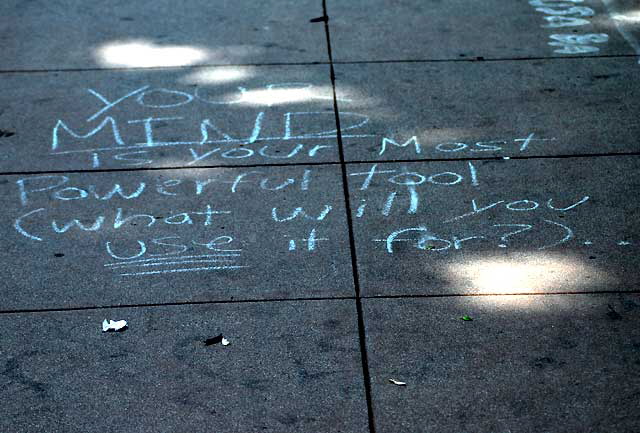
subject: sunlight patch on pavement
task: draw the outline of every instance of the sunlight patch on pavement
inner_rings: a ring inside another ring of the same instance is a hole
[[[602,271],[576,258],[565,256],[540,253],[521,253],[506,257],[483,258],[462,263],[454,263],[449,266],[449,273],[454,283],[470,287],[472,292],[483,294],[509,294],[528,293],[588,290],[592,286],[611,282],[609,277]]]
[[[107,43],[98,48],[96,52],[97,60],[100,65],[108,67],[169,67],[188,66],[198,64],[208,60],[209,54],[205,49],[187,45],[156,45],[155,43],[145,40],[130,40],[126,41],[115,41]]]

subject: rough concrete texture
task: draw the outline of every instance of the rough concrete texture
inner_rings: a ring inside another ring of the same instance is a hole
[[[0,294],[0,432],[404,433],[634,433],[640,431],[640,362],[638,249],[640,12],[636,0],[390,0],[156,1],[9,0],[0,3],[0,39],[3,49],[0,79],[0,205],[3,209]],[[101,333],[102,319],[129,321],[125,333]],[[232,344],[204,346],[204,341],[222,333]]]
[[[470,0],[436,1],[409,0],[391,3],[385,0],[363,1],[328,1],[329,14],[333,16],[331,23],[332,47],[337,61],[372,60],[437,60],[446,59],[462,61],[480,59],[587,56],[592,55],[636,54],[635,50],[620,33],[612,16],[617,15],[614,7],[607,9],[605,3],[619,4],[620,13],[627,17],[627,29],[636,40],[639,34],[635,20],[638,7],[630,4],[622,6],[623,2],[590,0],[561,2],[536,0],[504,2],[497,0],[481,2]]]
[[[395,164],[367,164],[351,165],[349,175],[360,279],[364,295],[377,295],[558,292],[568,291],[636,290],[638,283],[635,273],[637,241],[635,202],[630,195],[640,187],[635,177],[628,175],[638,170],[638,157],[612,156],[595,159],[583,158],[431,162]]]
[[[312,0],[298,1],[284,0],[276,2],[263,3],[246,0],[212,3],[200,0],[189,0],[176,3],[166,0],[142,3],[120,0],[90,4],[76,0],[39,0],[31,1],[7,0],[0,5],[0,12],[4,18],[0,28],[0,32],[5,35],[2,70],[44,70],[68,68],[139,68],[159,66],[185,66],[201,64],[230,64],[326,61],[326,49],[318,49],[324,42],[325,36],[321,25],[310,23],[310,19],[322,15],[322,3]]]
[[[2,287],[3,310],[14,309],[160,303],[164,302],[344,296],[353,295],[349,243],[339,170],[335,167],[299,167],[231,168],[84,174],[13,176],[2,178],[3,206],[14,222],[3,226],[5,277]]]
[[[366,300],[364,304],[377,431],[382,433],[414,431],[461,432],[592,432],[611,431],[632,433],[636,431],[640,420],[637,410],[640,336],[638,318],[640,300],[637,295],[567,295],[561,296],[510,296],[433,299]],[[390,377],[408,384],[401,387],[388,383]],[[471,321],[461,320],[463,316],[471,317]]]
[[[309,65],[304,67],[239,67],[193,68],[174,70],[149,70],[22,74],[7,74],[3,80],[1,128],[13,134],[0,139],[3,146],[0,162],[3,171],[18,172],[52,170],[130,169],[153,167],[180,167],[338,161],[338,155],[331,83],[325,65]],[[358,117],[345,115],[345,123]],[[215,77],[230,73],[229,79]]]
[[[369,136],[343,139],[347,160],[447,159],[501,157],[518,157],[636,152],[640,149],[637,138],[640,128],[636,120],[639,112],[637,79],[638,71],[637,60],[632,58],[532,60],[513,62],[438,63],[400,63],[337,65],[338,88],[349,102],[340,102],[340,110],[360,113],[367,116],[368,122],[349,133]]]
[[[52,430],[70,432],[118,431],[123,432],[204,432],[219,431],[243,433],[249,431],[307,432],[366,432],[367,415],[362,384],[354,301],[327,301],[323,302],[288,302],[114,309],[3,315],[0,320],[3,350],[0,379],[4,392],[0,429],[4,432],[39,432]],[[103,334],[101,324],[104,318],[128,320],[128,331]],[[230,341],[230,345],[205,345],[203,341],[221,333]]]

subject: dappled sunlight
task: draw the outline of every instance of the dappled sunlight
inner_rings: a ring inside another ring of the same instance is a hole
[[[185,161],[180,159],[168,159],[161,164],[165,167],[182,167],[179,169],[169,169],[165,171],[164,170],[159,172],[159,178],[168,179],[174,179],[182,181],[204,180],[211,179],[212,181],[223,180],[231,181],[237,174],[239,169],[232,166],[211,168],[184,167]],[[218,162],[217,160],[212,163]]]
[[[292,83],[290,84],[280,84],[277,86],[268,86],[264,89],[250,90],[243,91],[239,101],[236,94],[227,96],[226,100],[244,105],[255,106],[268,106],[307,102],[315,100],[319,100],[332,101],[332,90],[330,86],[314,86],[310,84],[302,83]]]
[[[221,65],[239,63],[263,53],[264,48],[247,45],[241,45],[223,46],[212,48],[194,45],[168,45],[160,44],[148,39],[127,39],[107,42],[94,49],[94,58],[99,65],[105,67],[137,67],[142,68],[165,67],[179,67],[210,64],[217,64]],[[224,71],[218,71],[212,75],[211,70],[194,71],[192,78],[196,84],[204,84],[233,81],[244,78],[241,67]]]
[[[636,54],[640,55],[640,9],[627,9],[629,10],[619,9],[618,3],[610,0],[603,0],[608,12],[608,16],[603,16],[593,22],[617,32],[623,37],[630,47],[634,50]]]
[[[502,315],[510,311],[517,311],[528,314],[534,314],[536,318],[538,314],[569,313],[575,310],[575,305],[572,301],[572,297],[564,295],[499,295],[495,296],[482,296],[464,297],[465,303],[465,309],[473,318],[484,320],[488,315],[493,314]]]
[[[179,80],[181,83],[201,85],[228,83],[249,79],[257,75],[257,74],[254,68],[246,67],[208,67],[195,70]]]
[[[586,290],[595,285],[601,285],[612,282],[611,277],[601,270],[577,258],[564,255],[544,253],[520,253],[507,256],[486,257],[473,260],[467,260],[463,263],[453,263],[449,265],[449,276],[454,284],[469,287],[473,292],[483,294],[508,294]]]
[[[166,67],[189,66],[204,62],[208,59],[209,55],[206,49],[187,45],[168,45],[162,46],[146,40],[130,40],[128,41],[115,41],[104,44],[96,50],[96,59],[100,65],[110,67]]]
[[[628,23],[633,23],[640,24],[640,10],[632,10],[634,11],[629,11],[621,13],[612,14],[611,18],[617,21]]]

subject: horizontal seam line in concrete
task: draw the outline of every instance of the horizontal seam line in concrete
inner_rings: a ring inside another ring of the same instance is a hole
[[[11,314],[19,314],[99,310],[112,309],[143,308],[208,305],[228,304],[264,303],[329,301],[356,300],[356,296],[337,296],[333,297],[311,297],[289,298],[257,299],[249,299],[206,301],[193,301],[158,303],[89,306],[83,306],[63,308],[22,309],[8,310],[0,310],[0,315]],[[569,291],[535,292],[517,293],[483,293],[437,294],[416,294],[398,295],[360,296],[360,299],[373,300],[414,299],[447,298],[466,298],[518,296],[550,296],[591,295],[640,294],[640,289],[630,290]]]
[[[47,73],[80,72],[115,72],[138,71],[153,71],[190,70],[203,68],[246,67],[297,66],[328,65],[328,61],[312,61],[308,62],[277,62],[222,64],[208,64],[181,66],[132,67],[102,68],[98,67],[90,68],[62,68],[40,69],[8,69],[0,70],[0,74],[24,74]],[[479,56],[464,58],[417,59],[358,60],[352,60],[334,61],[334,64],[359,64],[412,63],[470,63],[524,61],[535,61],[546,60],[550,61],[561,60],[572,60],[618,58],[639,58],[638,54],[611,54],[607,55],[576,56],[572,57],[559,56],[555,57],[549,56],[516,57],[494,58]]]
[[[0,172],[0,176],[51,174],[80,173],[136,172],[157,171],[184,170],[192,170],[196,169],[201,170],[221,168],[244,168],[314,166],[339,166],[342,164],[338,161],[331,161],[327,162],[305,162],[254,164],[217,165],[195,166],[181,166],[134,168],[89,169],[55,170],[44,170]],[[345,165],[364,164],[386,164],[399,163],[444,162],[489,161],[520,160],[553,159],[588,158],[640,156],[640,151],[638,152],[602,153],[524,156],[461,158],[450,159],[436,158],[406,159],[378,160],[355,160],[345,162]]]

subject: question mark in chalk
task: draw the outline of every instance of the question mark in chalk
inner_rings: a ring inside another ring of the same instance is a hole
[[[521,229],[506,233],[502,235],[500,239],[503,243],[498,245],[501,248],[507,248],[507,239],[511,236],[530,230],[534,226],[527,224],[494,224],[493,227],[521,227]]]

